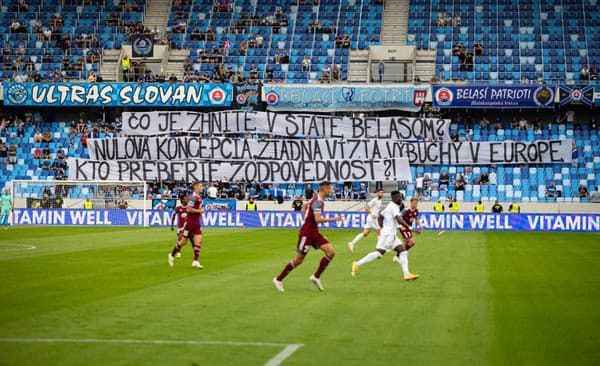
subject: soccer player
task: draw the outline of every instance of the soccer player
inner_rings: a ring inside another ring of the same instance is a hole
[[[171,231],[175,231],[174,230],[175,217],[177,217],[178,226],[177,235],[177,239],[176,244],[181,240],[183,228],[187,215],[187,206],[190,198],[184,195],[180,199],[181,204],[177,205],[171,217]],[[179,259],[181,257],[181,253],[182,252],[178,251],[175,256]],[[192,241],[193,244],[193,238]]]
[[[188,239],[192,238],[194,253],[194,259],[192,263],[193,268],[203,269],[204,267],[200,264],[198,260],[202,244],[203,237],[200,223],[200,219],[204,211],[201,194],[203,188],[203,184],[197,181],[192,184],[193,192],[187,204],[187,214],[181,235],[181,239],[177,243],[168,257],[168,263],[173,268],[175,255],[180,251],[182,247]]]
[[[318,224],[337,221],[341,221],[341,217],[325,218],[322,215],[324,211],[324,201],[330,194],[332,190],[332,184],[328,181],[324,181],[319,184],[319,188],[317,194],[307,203],[303,204],[304,221],[299,233],[299,237],[296,249],[296,257],[286,265],[281,273],[272,280],[277,290],[283,292],[284,288],[282,282],[285,277],[295,268],[299,266],[304,260],[309,251],[310,247],[323,250],[325,253],[316,271],[309,279],[320,291],[324,290],[320,280],[321,275],[335,256],[334,248],[327,238],[319,232]]]
[[[352,241],[348,243],[349,251],[353,254],[353,250],[356,243],[363,238],[368,236],[371,230],[375,230],[378,237],[380,233],[380,227],[377,221],[382,204],[382,200],[384,193],[383,188],[378,188],[376,193],[376,197],[369,201],[366,206],[366,210],[369,215],[366,223],[364,227],[362,232],[357,235]]]
[[[382,229],[377,243],[376,250],[368,254],[357,262],[352,262],[352,276],[354,277],[362,265],[380,258],[389,250],[397,251],[392,262],[399,263],[402,268],[405,280],[414,280],[419,278],[419,275],[411,274],[408,267],[408,250],[416,244],[413,235],[412,222],[416,221],[419,228],[421,231],[422,226],[418,218],[418,198],[414,197],[410,199],[410,207],[406,208],[401,211],[399,206],[402,202],[402,195],[397,191],[392,191],[391,196],[392,200],[382,212],[378,219]],[[399,224],[402,237],[402,241],[397,237],[396,230]],[[418,233],[420,231],[414,230]]]
[[[4,189],[4,192],[0,198],[1,203],[0,224],[3,225],[8,225],[9,223],[9,219],[10,211],[12,207],[12,199],[8,189]]]

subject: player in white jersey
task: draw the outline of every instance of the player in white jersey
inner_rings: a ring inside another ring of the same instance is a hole
[[[376,192],[376,197],[369,201],[366,206],[366,210],[369,215],[367,218],[367,220],[362,232],[357,235],[352,241],[348,243],[349,250],[352,254],[355,244],[363,238],[368,236],[371,230],[375,230],[379,237],[380,231],[380,227],[377,221],[382,204],[382,200],[384,192],[382,188],[378,188]]]
[[[403,234],[403,240],[399,239],[396,234],[398,225],[403,231],[413,231],[412,227],[412,218],[414,218],[421,230],[422,226],[418,218],[418,211],[416,207],[418,203],[418,198],[411,198],[411,208],[401,211],[399,206],[402,202],[402,196],[397,190],[390,193],[392,200],[388,205],[380,214],[378,220],[381,227],[381,231],[377,243],[376,250],[368,254],[360,260],[352,263],[352,276],[355,276],[360,266],[380,258],[389,250],[393,250],[397,253],[393,261],[399,263],[403,271],[405,280],[414,280],[420,277],[419,275],[411,274],[408,268],[408,261],[407,252],[414,244],[414,238],[410,242]],[[411,217],[411,222],[406,221],[405,217]],[[412,210],[410,215],[404,212],[408,210]],[[418,229],[414,232],[419,233]]]

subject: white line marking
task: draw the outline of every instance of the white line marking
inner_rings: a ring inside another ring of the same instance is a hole
[[[265,366],[279,366],[296,351],[304,345],[298,344],[290,344],[292,345],[287,345],[281,352],[276,355],[265,364]]]
[[[0,251],[7,251],[26,250],[33,250],[38,248],[34,245],[25,244],[13,243],[2,243],[4,244],[0,244]]]
[[[268,361],[264,366],[279,366],[296,351],[304,345],[302,344],[291,344],[264,342],[221,341],[189,340],[154,340],[132,339],[97,339],[93,338],[85,339],[63,338],[0,338],[0,343],[83,343],[106,344],[144,344],[167,345],[216,345],[262,347],[284,347],[284,349]]]
[[[440,236],[445,233],[445,231],[441,231],[436,235]]]

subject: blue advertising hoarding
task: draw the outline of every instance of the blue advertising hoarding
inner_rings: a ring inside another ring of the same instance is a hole
[[[426,98],[428,88],[407,85],[403,86],[391,86],[381,85],[377,86],[355,85],[308,85],[286,84],[268,84],[263,87],[263,99],[270,110],[281,111],[304,111],[309,110],[315,112],[384,110],[399,110],[415,112],[420,110]]]
[[[104,106],[111,107],[227,107],[231,106],[233,91],[231,84],[171,83],[34,83],[18,83],[10,82],[4,84],[4,104],[12,106],[51,106],[100,107]]]
[[[556,86],[549,85],[432,85],[432,91],[433,95],[432,97],[434,106],[441,108],[554,108]]]
[[[526,214],[450,213],[421,213],[421,221],[427,230],[504,231],[588,232],[600,233],[600,214]],[[149,226],[161,227],[170,225],[171,210],[146,210],[146,219],[142,210],[107,210],[59,209],[15,209],[13,223],[17,225],[65,225],[88,226],[142,226],[146,220]],[[231,227],[240,228],[299,228],[303,221],[303,213],[290,211],[220,211],[206,211],[201,220],[202,226],[221,228]],[[336,229],[362,229],[367,219],[367,214],[363,212],[327,212],[323,216],[330,217],[340,214],[344,220],[321,225],[325,228]]]

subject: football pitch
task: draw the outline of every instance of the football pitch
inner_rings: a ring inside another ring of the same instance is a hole
[[[356,278],[350,277],[350,264],[375,248],[375,235],[358,242],[354,254],[349,254],[346,244],[358,231],[324,230],[338,252],[322,278],[326,291],[321,293],[308,281],[323,253],[312,250],[304,264],[285,279],[286,293],[275,292],[271,280],[293,256],[298,230],[274,229],[206,229],[201,261],[205,270],[191,269],[192,247],[186,246],[172,269],[167,265],[167,255],[174,243],[174,233],[164,228],[41,227],[0,229],[0,365],[420,365],[600,365],[600,235],[568,233],[427,232],[417,237],[417,246],[409,251],[410,271],[421,275],[418,281],[404,282],[400,267],[392,261],[392,254],[362,267]]]

